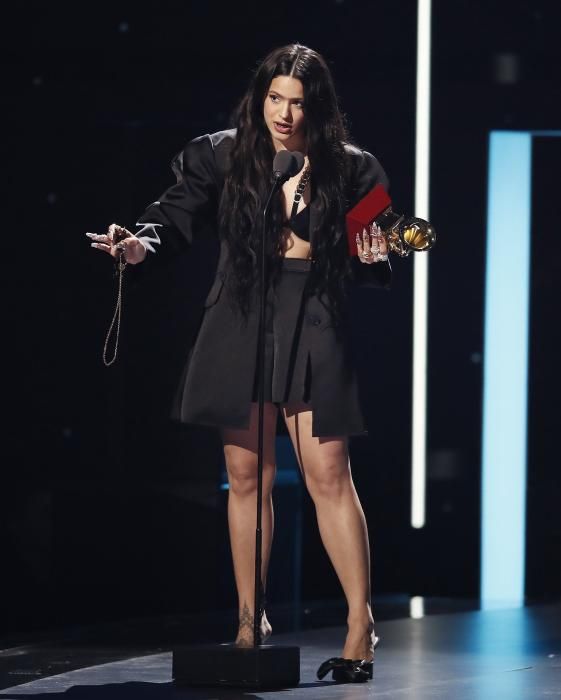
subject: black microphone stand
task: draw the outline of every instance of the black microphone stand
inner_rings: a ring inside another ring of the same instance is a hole
[[[296,159],[291,172],[288,167],[273,170],[273,182],[263,212],[263,221],[260,253],[258,259],[259,322],[257,344],[258,416],[256,531],[255,542],[255,569],[253,647],[238,647],[234,644],[209,645],[174,648],[172,675],[176,685],[199,686],[222,686],[256,688],[282,688],[297,687],[300,679],[300,650],[297,646],[261,645],[260,625],[263,608],[263,590],[261,580],[262,552],[262,498],[264,434],[265,343],[267,282],[266,252],[269,212],[273,198],[284,181],[301,169],[303,158],[300,154],[301,162]]]
[[[265,340],[266,318],[267,277],[266,260],[266,247],[268,223],[268,216],[272,199],[282,184],[282,174],[277,170],[274,174],[274,181],[268,196],[263,212],[263,219],[260,254],[258,260],[259,282],[258,286],[259,304],[259,317],[257,359],[258,403],[258,435],[257,458],[257,495],[256,518],[255,555],[254,622],[253,632],[254,646],[259,645],[260,635],[260,624],[263,611],[263,589],[261,583],[262,549],[262,492],[263,470],[264,436],[264,395],[265,373]]]
[[[261,583],[262,548],[262,485],[264,441],[264,407],[266,300],[268,285],[266,262],[266,248],[269,212],[274,195],[288,178],[301,170],[304,160],[301,154],[282,153],[280,161],[276,157],[274,162],[273,183],[263,210],[263,219],[260,254],[258,260],[259,282],[258,290],[259,298],[259,322],[257,355],[258,403],[258,438],[257,461],[257,499],[255,567],[254,606],[254,626],[253,630],[254,648],[259,644],[260,636],[260,624],[263,611],[263,591]]]

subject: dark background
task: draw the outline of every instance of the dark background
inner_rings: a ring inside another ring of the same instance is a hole
[[[227,536],[220,445],[214,431],[172,424],[167,417],[173,390],[191,343],[215,262],[216,242],[199,240],[187,253],[158,252],[158,262],[127,273],[124,324],[118,364],[103,368],[100,353],[116,295],[111,262],[89,247],[84,231],[103,231],[112,220],[133,227],[137,217],[173,180],[168,161],[192,137],[227,127],[230,112],[245,89],[252,69],[271,48],[297,40],[320,51],[330,63],[355,142],[376,154],[389,174],[395,207],[412,213],[414,176],[416,1],[327,1],[301,3],[191,3],[105,4],[21,3],[3,31],[4,205],[6,397],[5,450],[0,488],[0,615],[5,633],[18,633],[56,624],[233,608],[235,601]],[[353,471],[369,524],[372,541],[374,596],[395,593],[477,598],[479,591],[480,429],[488,133],[492,129],[561,129],[561,10],[558,2],[433,0],[431,216],[440,238],[430,257],[430,288],[427,527],[415,532],[409,523],[412,284],[412,260],[395,260],[393,291],[363,293],[354,329],[369,367],[364,386],[370,437],[352,440]],[[534,162],[527,563],[527,596],[534,601],[561,594],[560,464],[557,455],[560,339],[559,185],[560,140],[542,137],[534,142]],[[269,593],[273,603],[341,599],[341,593],[318,536],[313,507],[297,480],[289,477],[276,488],[277,526]],[[289,454],[278,465],[291,468]]]

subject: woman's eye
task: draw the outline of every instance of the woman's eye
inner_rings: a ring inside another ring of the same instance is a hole
[[[278,97],[277,95],[271,94],[270,97],[271,101],[276,102],[277,102],[279,98]]]
[[[294,105],[299,108],[303,108],[303,102],[299,101],[297,102],[295,102]]]

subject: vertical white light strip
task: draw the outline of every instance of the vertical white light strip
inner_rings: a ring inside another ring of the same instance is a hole
[[[428,291],[428,255],[424,253],[414,254],[413,351],[412,422],[412,451],[411,455],[412,471],[411,523],[414,528],[422,528],[425,522],[426,480],[426,387],[427,353]],[[415,216],[429,220],[429,170],[430,126],[431,28],[431,0],[418,0],[417,67],[416,108],[415,198]]]
[[[530,246],[531,167],[531,133],[492,132],[490,136],[484,349],[482,464],[481,579],[481,600],[483,608],[523,605],[524,589],[527,412]]]
[[[413,619],[421,619],[425,616],[424,609],[424,597],[415,596],[410,598],[410,617]]]

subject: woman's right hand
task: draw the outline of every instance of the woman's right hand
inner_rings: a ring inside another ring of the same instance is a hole
[[[99,250],[109,253],[112,257],[117,258],[122,252],[126,262],[132,264],[136,264],[141,262],[145,259],[147,251],[141,241],[125,228],[113,223],[108,228],[107,234],[85,233],[92,241],[91,246]]]

